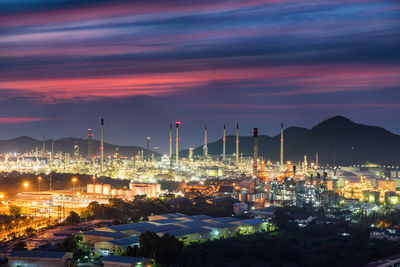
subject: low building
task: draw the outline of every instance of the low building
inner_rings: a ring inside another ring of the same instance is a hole
[[[83,233],[82,238],[83,236],[83,242],[86,243],[92,243],[107,241],[120,238],[126,237],[127,236],[118,232],[100,231],[91,231],[89,232]]]
[[[131,257],[111,256],[106,256],[102,258],[102,263],[104,267],[150,267],[152,263],[152,259],[147,258]]]
[[[139,237],[126,237],[128,238],[123,238],[105,241],[99,242],[94,243],[94,251],[96,255],[104,256],[113,255],[123,255],[125,254],[128,247],[140,246],[139,245]]]
[[[13,267],[20,267],[24,266],[35,267],[56,267],[71,266],[73,262],[72,259],[72,252],[66,252],[44,251],[32,250],[30,251],[13,251],[8,258],[8,266]]]

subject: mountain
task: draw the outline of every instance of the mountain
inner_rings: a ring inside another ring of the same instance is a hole
[[[26,152],[33,151],[37,148],[40,151],[42,148],[42,140],[39,140],[26,136],[19,137],[7,140],[0,140],[0,153],[13,152],[22,153]],[[73,149],[75,144],[79,145],[80,155],[81,155],[86,157],[88,152],[88,139],[75,138],[69,137],[71,138],[63,138],[54,140],[54,153],[60,152],[73,154]],[[121,156],[126,156],[130,157],[135,154],[142,150],[144,151],[144,155],[147,156],[153,154],[157,156],[160,155],[159,153],[150,151],[141,147],[133,146],[119,146],[111,144],[104,143],[104,155],[106,156],[113,155],[117,147]],[[93,140],[93,149],[97,156],[99,154],[100,140]],[[51,140],[45,140],[45,147],[47,151],[51,151]]]
[[[284,130],[284,150],[285,160],[290,160],[295,162],[302,161],[306,154],[309,161],[315,162],[316,151],[318,152],[320,164],[341,165],[362,164],[368,161],[383,164],[398,165],[400,161],[400,136],[392,133],[380,127],[363,125],[354,122],[342,116],[335,116],[324,121],[309,130],[304,128],[294,127],[290,127]],[[279,161],[280,145],[280,134],[273,137],[262,135],[259,139],[259,156],[268,160]],[[240,138],[240,152],[245,156],[252,156],[252,136],[244,136]],[[209,154],[216,155],[222,155],[222,141],[221,139],[208,145]],[[234,136],[227,137],[226,152],[228,155],[234,153],[235,147]],[[202,155],[202,145],[193,150],[198,155]]]

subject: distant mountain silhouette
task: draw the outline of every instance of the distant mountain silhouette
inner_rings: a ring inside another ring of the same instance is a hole
[[[316,151],[318,152],[320,164],[341,165],[361,164],[368,161],[383,164],[394,164],[398,165],[400,162],[400,136],[392,133],[380,127],[363,125],[354,122],[342,116],[336,116],[322,122],[309,130],[304,128],[294,127],[290,127],[284,130],[284,148],[285,160],[300,161],[307,155],[308,161],[314,163]],[[268,160],[279,161],[280,145],[280,134],[273,137],[263,135],[259,137],[259,156]],[[251,156],[253,152],[252,143],[252,136],[240,136],[240,152],[245,156]],[[208,153],[212,155],[222,155],[222,139],[208,144]],[[233,155],[235,148],[235,136],[227,136],[226,153]],[[203,148],[200,146],[194,150],[195,155],[202,155]],[[182,154],[188,154],[186,149]]]
[[[19,137],[7,140],[0,140],[0,153],[11,152],[23,153],[36,150],[36,147],[40,152],[42,148],[42,140],[39,140],[26,136]],[[80,155],[86,157],[88,152],[88,139],[75,138],[69,137],[71,138],[63,138],[54,140],[54,149],[55,153],[60,152],[73,154],[73,148],[76,143],[79,147]],[[141,147],[133,146],[119,146],[111,144],[104,143],[104,152],[105,156],[113,155],[117,147],[121,156],[126,156],[130,157],[142,150],[144,151],[144,155],[148,156],[152,154],[159,155],[159,153],[155,152],[149,151]],[[93,140],[93,149],[97,156],[99,154],[100,140]],[[45,147],[47,151],[51,151],[51,140],[46,140]]]

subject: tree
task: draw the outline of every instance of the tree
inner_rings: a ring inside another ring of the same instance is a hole
[[[28,250],[26,242],[22,241],[19,242],[14,245],[13,251],[24,250]]]
[[[14,218],[18,218],[20,217],[22,212],[22,208],[18,206],[13,205],[9,205],[9,211],[10,215],[14,217]]]
[[[71,211],[69,215],[66,219],[66,223],[70,225],[74,224],[78,224],[80,222],[80,218],[78,214],[76,212],[72,211]]]
[[[134,247],[129,246],[127,247],[126,252],[126,256],[135,257],[137,256],[137,252],[139,247],[136,245],[132,246]]]
[[[158,244],[160,240],[159,236],[157,234],[147,231],[146,232],[141,234],[139,238],[139,240],[140,246],[136,255],[140,257],[155,258],[155,256]]]
[[[158,263],[162,263],[166,265],[170,265],[176,262],[176,259],[178,259],[184,246],[182,241],[179,241],[176,237],[165,234],[160,239],[157,246],[156,255],[155,259]]]
[[[31,227],[29,227],[25,229],[25,234],[28,236],[35,232],[35,229]]]

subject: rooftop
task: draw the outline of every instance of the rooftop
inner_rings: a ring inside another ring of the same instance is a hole
[[[47,251],[36,250],[33,250],[29,251],[28,250],[24,251],[12,251],[9,257],[11,258],[15,257],[16,258],[49,258],[60,259],[64,257],[68,252]]]
[[[106,242],[113,244],[120,246],[128,246],[134,244],[138,244],[139,242],[139,237],[128,237],[126,238],[114,239]]]
[[[108,262],[127,263],[136,263],[147,262],[152,261],[152,260],[148,258],[134,257],[116,256],[104,256],[102,260],[103,264],[104,262]]]
[[[125,235],[122,234],[117,232],[98,231],[91,231],[83,234],[83,235],[92,236],[104,237],[117,238],[121,238],[125,236]]]

